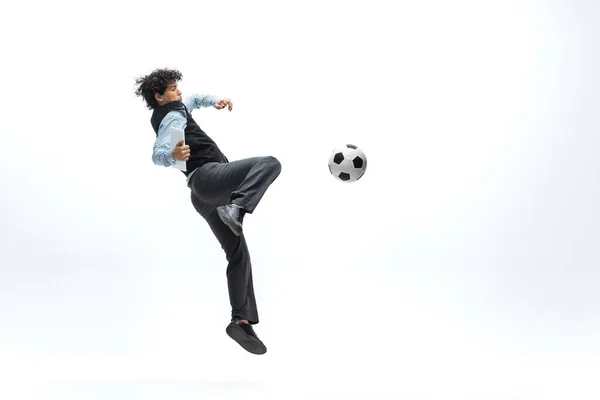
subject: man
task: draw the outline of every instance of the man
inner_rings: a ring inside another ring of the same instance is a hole
[[[231,307],[231,321],[226,330],[227,334],[245,349],[254,354],[266,354],[266,347],[251,327],[259,322],[252,278],[251,260],[243,232],[243,219],[246,214],[252,214],[267,189],[280,173],[282,164],[272,156],[250,158],[229,162],[214,141],[200,128],[191,115],[193,109],[212,106],[220,110],[226,107],[231,111],[233,106],[231,100],[210,95],[192,95],[184,101],[177,84],[184,76],[176,69],[157,69],[148,75],[136,79],[137,88],[135,94],[145,100],[147,108],[153,110],[151,124],[156,134],[152,158],[155,164],[167,167],[174,165],[176,161],[185,161],[187,182],[191,192],[191,201],[196,211],[205,219],[225,253],[228,264],[226,273]],[[183,140],[171,151],[169,131],[171,127],[183,129],[185,133],[185,146]]]

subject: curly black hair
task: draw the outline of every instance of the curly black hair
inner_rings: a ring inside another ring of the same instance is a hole
[[[180,81],[183,77],[182,73],[175,69],[156,69],[148,75],[136,78],[135,82],[138,87],[135,91],[136,96],[142,96],[146,103],[146,107],[149,109],[157,108],[158,104],[154,97],[155,93],[163,94],[169,83]]]

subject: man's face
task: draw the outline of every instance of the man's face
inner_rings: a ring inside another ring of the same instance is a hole
[[[178,88],[178,82],[172,82],[168,84],[168,85],[163,94],[155,93],[155,97],[159,105],[163,105],[173,101],[182,101],[182,92]]]

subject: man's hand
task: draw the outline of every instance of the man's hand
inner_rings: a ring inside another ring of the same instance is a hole
[[[226,107],[227,106],[230,112],[232,109],[232,103],[230,99],[226,98],[219,100],[215,106],[215,108],[220,109],[222,109]]]
[[[184,140],[179,141],[176,146],[173,150],[172,153],[173,158],[178,161],[186,161],[189,159],[190,155],[190,148],[188,145],[184,145]]]

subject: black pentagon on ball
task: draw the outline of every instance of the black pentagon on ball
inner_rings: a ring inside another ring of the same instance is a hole
[[[345,145],[349,148],[353,149],[357,149],[357,146],[350,144]]]
[[[331,167],[329,164],[328,166],[330,173],[333,173],[331,169]]]
[[[350,180],[350,175],[347,173],[343,172],[338,175],[338,176],[341,180],[346,181]]]
[[[362,168],[363,164],[363,159],[359,156],[356,157],[352,160],[354,161],[352,161],[355,168]]]
[[[344,156],[342,152],[339,152],[334,156],[333,161],[337,164],[342,164],[340,163],[344,160]]]

